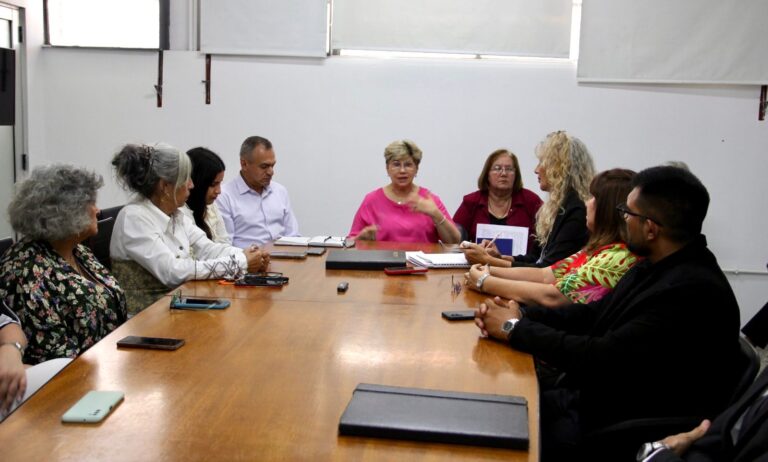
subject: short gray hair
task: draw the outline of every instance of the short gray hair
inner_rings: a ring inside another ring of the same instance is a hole
[[[257,146],[263,146],[267,150],[273,149],[272,143],[267,139],[263,137],[257,136],[250,136],[244,140],[241,146],[240,153],[240,158],[248,161],[252,161],[251,154]]]
[[[400,160],[407,157],[411,158],[418,167],[422,158],[422,151],[413,141],[407,140],[399,140],[391,143],[386,147],[384,152],[385,162],[387,165],[394,160]]]
[[[133,144],[125,145],[113,158],[112,162],[118,178],[123,186],[147,198],[151,198],[159,181],[164,180],[178,188],[190,180],[191,174],[191,161],[187,155],[174,147],[163,143],[159,143],[153,146]]]
[[[34,168],[29,178],[20,183],[16,187],[14,196],[8,207],[11,225],[15,231],[33,240],[55,241],[75,236],[91,225],[92,218],[89,214],[88,206],[96,202],[97,191],[103,184],[102,176],[96,173],[69,165],[56,164]]]

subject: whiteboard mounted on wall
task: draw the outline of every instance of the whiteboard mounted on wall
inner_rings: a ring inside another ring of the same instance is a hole
[[[582,82],[680,83],[761,85],[768,83],[768,61],[766,57],[765,34],[768,15],[768,0],[741,0],[737,2],[725,2],[721,0],[648,0],[640,2],[633,0],[583,0],[580,45],[577,78]]]
[[[200,51],[204,53],[219,54],[281,56],[312,57],[325,57],[327,53],[328,9],[327,0],[282,0],[278,1],[266,0],[200,0]]]

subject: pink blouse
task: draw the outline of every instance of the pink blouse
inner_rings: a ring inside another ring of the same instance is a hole
[[[429,242],[436,243],[439,238],[436,227],[431,217],[419,212],[412,212],[407,204],[399,204],[386,197],[382,187],[367,194],[355,215],[349,236],[354,238],[367,226],[374,224],[378,226],[376,240],[381,241],[414,242]],[[430,195],[438,208],[448,221],[453,222],[440,198],[425,188],[421,187],[418,192],[420,197],[426,197]]]

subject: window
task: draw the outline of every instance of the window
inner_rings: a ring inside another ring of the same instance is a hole
[[[154,49],[168,49],[168,0],[45,0],[45,41],[47,45],[62,46],[125,48]]]
[[[569,58],[573,0],[538,0],[534,2],[521,0],[333,0],[332,48],[336,54],[340,50],[359,50],[484,55]]]

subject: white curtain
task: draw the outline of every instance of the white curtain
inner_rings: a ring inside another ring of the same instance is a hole
[[[579,81],[588,82],[707,83],[730,84],[768,84],[768,51],[766,33],[768,29],[768,0],[742,0],[734,1],[712,0],[583,0],[579,59],[577,76]]]
[[[572,0],[338,0],[334,0],[331,36],[331,49],[344,49],[487,54],[550,57],[569,57]]]
[[[214,54],[267,55],[280,56],[321,57],[326,56],[327,37],[327,0],[200,0],[200,47],[202,52]]]

